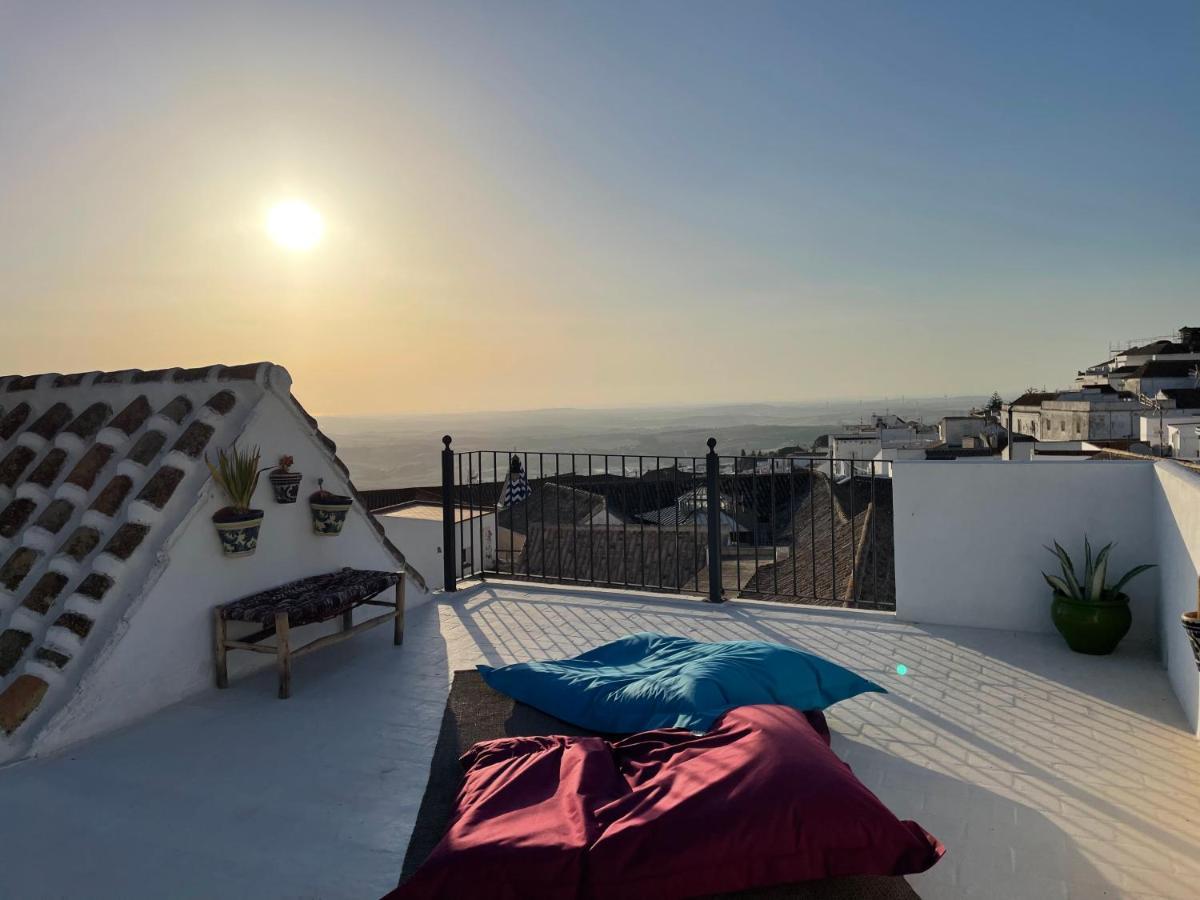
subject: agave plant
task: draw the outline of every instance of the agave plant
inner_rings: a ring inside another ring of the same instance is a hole
[[[1088,603],[1109,603],[1120,602],[1122,588],[1137,575],[1154,567],[1151,563],[1133,567],[1111,585],[1107,584],[1109,554],[1114,544],[1108,544],[1094,554],[1089,540],[1085,535],[1085,559],[1082,577],[1077,576],[1076,570],[1069,554],[1057,542],[1045,548],[1058,558],[1062,572],[1062,577],[1042,573],[1044,578],[1054,591],[1075,602]]]
[[[204,458],[213,478],[229,499],[231,508],[242,513],[250,511],[253,496],[258,484],[260,475],[267,468],[260,468],[261,456],[260,448],[256,446],[248,450],[240,450],[235,444],[228,450],[218,450],[217,465]]]

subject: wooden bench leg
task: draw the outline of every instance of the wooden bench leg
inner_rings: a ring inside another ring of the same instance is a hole
[[[405,590],[405,579],[402,575],[395,587],[395,604],[396,608],[394,624],[394,645],[400,646],[403,642],[404,634]]]
[[[221,610],[218,608],[214,610],[215,628],[215,654],[216,684],[219,689],[224,689],[228,687],[227,651],[226,642],[226,623],[221,614]]]
[[[290,698],[291,658],[289,640],[289,625],[287,613],[275,613],[275,625],[277,644],[277,657],[279,677],[279,688],[278,695],[280,699]]]
[[[351,608],[342,613],[342,631],[349,631],[353,626],[353,608]]]

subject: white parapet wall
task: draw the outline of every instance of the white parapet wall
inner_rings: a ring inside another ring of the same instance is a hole
[[[1159,545],[1160,651],[1171,685],[1194,729],[1200,730],[1200,676],[1188,642],[1179,621],[1183,612],[1196,608],[1200,562],[1200,474],[1173,462],[1165,461],[1155,465],[1159,489],[1156,506],[1157,534]]]
[[[893,480],[897,617],[907,621],[1034,632],[1052,632],[1049,590],[1040,573],[1056,571],[1057,563],[1043,547],[1056,539],[1081,563],[1085,533],[1096,547],[1114,541],[1110,569],[1120,573],[1142,562],[1158,566],[1128,585],[1135,620],[1126,641],[1154,645],[1160,653],[1174,689],[1194,731],[1200,717],[1200,679],[1178,619],[1184,610],[1194,607],[1200,558],[1200,476],[1169,461],[1050,462],[990,464],[961,461],[897,461]]]

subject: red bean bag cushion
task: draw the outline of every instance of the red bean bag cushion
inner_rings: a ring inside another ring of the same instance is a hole
[[[784,705],[738,707],[725,714],[703,736],[674,728],[647,732],[613,743],[590,737],[533,737],[504,739],[478,744],[462,757],[468,772],[449,831],[421,869],[390,896],[397,898],[668,898],[698,896],[828,877],[859,875],[902,875],[926,870],[942,856],[943,846],[916,823],[898,820],[831,751],[821,713],[803,713]]]

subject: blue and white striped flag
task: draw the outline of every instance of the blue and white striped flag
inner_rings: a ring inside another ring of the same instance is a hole
[[[504,485],[500,499],[499,508],[507,508],[528,498],[532,491],[518,455],[512,455],[509,472]]]

